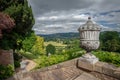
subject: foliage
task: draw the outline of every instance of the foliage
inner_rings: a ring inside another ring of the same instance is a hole
[[[2,79],[0,80],[5,79],[13,75],[14,71],[13,70],[13,66],[11,65],[6,66],[0,65],[0,79]]]
[[[22,56],[18,53],[13,53],[14,55],[13,54],[14,58],[14,64],[15,68],[16,68],[20,67],[20,62],[22,58]]]
[[[0,0],[0,11],[3,11],[14,3],[14,4],[18,5],[16,4],[24,4],[24,0]]]
[[[46,47],[46,52],[48,56],[49,52],[51,54],[55,54],[56,49],[55,46],[51,45],[53,44],[48,44]]]
[[[9,15],[7,15],[3,13],[0,13],[0,41],[1,43],[0,43],[1,46],[0,46],[0,48],[5,48],[3,46],[6,46],[6,48],[8,48],[8,43],[9,41],[3,41],[3,40],[1,40],[1,38],[4,39],[2,38],[3,37],[3,33],[2,33],[3,31],[7,33],[11,31],[11,29],[14,27],[15,24],[14,24],[14,21],[12,20]],[[9,46],[11,46],[10,44]],[[7,46],[6,45],[7,45]]]
[[[105,31],[107,32],[102,32],[100,35],[101,44],[100,48],[103,50],[107,51],[120,52],[119,47],[120,49],[120,40],[119,33],[115,31]]]
[[[9,0],[11,1],[5,0],[0,0],[0,5],[1,3],[0,8],[0,10],[5,13],[9,15],[14,19],[15,24],[16,24],[11,33],[9,33],[9,34],[4,31],[3,32],[4,37],[2,39],[0,42],[1,42],[0,47],[1,45],[3,49],[10,49],[10,48],[14,49],[18,49],[22,46],[21,42],[22,44],[22,40],[32,32],[32,28],[34,23],[34,20],[31,8],[32,7],[28,6],[28,4],[27,0]]]
[[[44,45],[44,38],[39,36],[36,36],[36,38],[35,43],[31,49],[31,52],[34,54],[45,54]]]
[[[114,65],[119,66],[120,66],[120,54],[112,52],[102,51],[96,51],[92,53],[100,59],[100,61],[116,64]]]
[[[19,52],[20,54],[27,58],[32,60],[36,59],[40,56],[42,55],[38,54],[34,54],[30,52],[25,52],[25,51],[21,49]]]
[[[48,56],[43,55],[45,56],[41,56],[37,59],[35,59],[35,62],[38,64],[36,68],[38,68],[36,69],[48,66],[62,62],[68,60],[78,57],[79,57],[86,52],[82,50],[81,51],[77,50],[72,50],[62,53],[52,55]]]
[[[30,35],[29,33],[29,36],[25,37],[25,38],[22,42],[22,49],[28,52],[29,51],[30,53],[31,49],[35,43],[36,39],[36,37],[33,31]]]
[[[63,44],[61,40],[61,42],[51,41],[47,41],[49,42],[44,42],[44,45],[47,46],[49,44],[53,44],[51,45],[56,46],[59,47],[57,46],[62,47],[66,47],[68,45]]]

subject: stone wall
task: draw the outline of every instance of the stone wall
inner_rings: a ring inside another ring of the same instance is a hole
[[[79,59],[80,58],[75,58],[77,59],[74,59],[67,61],[54,65],[44,68],[33,71],[27,72],[22,73],[22,72],[17,73],[12,77],[6,80],[57,80],[59,79],[52,79],[55,78],[56,75],[60,78],[59,80],[83,80],[85,78],[85,80],[98,80],[98,79],[101,80],[120,80],[120,68],[116,67],[113,65],[103,62],[98,62],[94,64],[90,64],[82,61],[81,63]],[[95,73],[97,79],[93,79],[95,78],[91,77],[92,75],[93,76],[91,72],[97,72],[98,74]],[[74,79],[60,79],[62,78],[66,76],[69,77],[73,77]],[[89,77],[89,76],[90,75],[91,75],[90,78],[93,78],[91,79],[86,79],[86,77]],[[77,75],[78,79],[76,79],[75,78]],[[84,73],[86,74],[90,74],[89,75],[85,75],[84,74]],[[104,77],[104,79],[101,79],[101,77]],[[79,73],[79,75],[77,74],[75,73]],[[47,77],[47,79],[43,79],[45,78]],[[75,77],[72,76],[74,75]],[[84,77],[82,76],[84,75],[84,76]]]
[[[102,62],[98,62],[94,64],[90,64],[92,63],[81,61],[79,58],[78,63],[78,67],[92,72],[96,72],[110,76],[115,78],[120,79],[120,67],[116,67],[115,65],[108,63]]]
[[[68,70],[69,71],[69,67],[70,68],[73,68],[71,69],[70,70],[72,70],[74,71],[74,74],[75,76],[76,73],[80,73],[78,68],[77,71],[75,71],[74,70],[74,69],[76,70],[76,66],[78,58],[77,58],[67,61],[57,64],[47,67],[32,71],[26,72],[19,72],[17,73],[13,76],[7,79],[8,80],[55,80],[53,79],[41,79],[41,77],[45,77],[46,75],[44,73],[50,74],[46,76],[48,76],[52,74],[52,71],[55,71],[56,69],[57,73],[56,74],[60,73],[57,71],[60,71],[63,67],[67,73],[66,74],[67,74],[68,73],[70,74],[68,75],[73,74],[72,72],[70,73],[66,71]],[[66,75],[64,74],[60,74],[61,78],[62,78],[62,75]],[[54,78],[56,76],[50,76]],[[60,79],[61,80],[66,80],[66,79]],[[67,80],[69,80],[71,79],[67,79]],[[78,76],[77,74],[76,76]]]
[[[13,51],[11,50],[0,50],[0,64],[5,65],[12,64],[12,66],[14,62],[13,55]]]

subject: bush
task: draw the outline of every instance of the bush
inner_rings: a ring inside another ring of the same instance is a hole
[[[34,61],[38,64],[36,68],[38,69],[39,68],[46,67],[51,65],[60,63],[61,62],[69,60],[74,58],[79,57],[86,52],[82,50],[81,51],[77,50],[71,50],[60,54],[56,54],[48,56],[43,55],[45,56],[40,56],[39,58]]]
[[[2,80],[3,78],[3,80],[13,75],[14,72],[13,67],[12,65],[5,66],[1,65],[0,66],[0,79]]]
[[[22,56],[18,53],[14,53],[14,62],[15,68],[21,67],[20,66],[20,62],[22,58]]]
[[[115,66],[120,66],[120,54],[111,52],[103,51],[97,51],[93,52],[94,55],[98,57],[100,61],[111,63],[117,65]]]

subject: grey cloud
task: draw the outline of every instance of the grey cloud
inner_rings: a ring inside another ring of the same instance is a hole
[[[34,14],[37,15],[42,14],[46,12],[55,11],[60,11],[65,10],[78,9],[87,8],[94,4],[94,0],[88,0],[90,1],[86,0],[29,0],[29,2],[33,8]]]
[[[118,0],[29,0],[30,5],[31,4],[35,18],[36,22],[33,28],[36,32],[36,33],[47,34],[63,32],[77,32],[77,28],[86,21],[88,16],[91,16],[94,21],[96,22],[103,21],[108,22],[105,24],[117,24],[117,26],[113,28],[109,27],[110,26],[103,25],[104,30],[120,30],[118,27],[120,26],[120,11],[119,13],[120,7],[120,1]],[[107,13],[108,11],[108,14],[104,15],[105,14],[101,15],[100,13]],[[117,11],[119,12],[114,12]],[[100,24],[102,23],[97,23]]]

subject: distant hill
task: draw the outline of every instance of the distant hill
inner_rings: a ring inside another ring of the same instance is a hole
[[[79,38],[79,33],[70,32],[68,33],[60,33],[50,34],[44,35],[46,34],[38,34],[38,36],[42,36],[43,37],[47,40],[60,39],[68,39],[75,38]]]
[[[79,38],[79,33],[71,32],[67,33],[61,33],[49,34],[44,35],[46,34],[38,34],[38,36],[44,37],[45,40],[49,40],[62,39],[66,39]],[[105,32],[106,32],[108,31],[105,31],[101,32],[101,34]],[[119,33],[120,35],[120,32]]]

